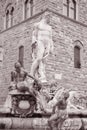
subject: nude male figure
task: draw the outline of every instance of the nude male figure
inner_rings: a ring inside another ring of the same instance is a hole
[[[11,72],[11,82],[9,88],[9,93],[6,99],[4,106],[5,108],[9,108],[12,109],[12,101],[11,94],[17,94],[17,92],[21,93],[21,92],[25,94],[26,92],[32,94],[30,95],[37,96],[35,94],[41,89],[41,85],[39,81],[31,76],[31,74],[30,76],[26,70],[25,72],[25,70],[21,65],[19,62],[16,62],[14,65],[14,71]],[[32,83],[29,82],[28,79],[29,81],[28,77],[33,79]]]
[[[46,57],[50,54],[48,53],[52,53],[53,52],[53,48],[52,33],[52,29],[50,25],[48,23],[48,17],[49,16],[45,15],[40,22],[36,23],[34,26],[32,41],[32,54],[33,60],[34,60],[32,65],[30,74],[35,77],[38,70],[39,75],[39,79],[43,82],[44,81],[46,81],[45,70],[45,66],[44,68],[45,64],[44,64]]]
[[[28,74],[25,70],[26,69],[22,68],[21,64],[18,62],[17,61],[14,65],[14,68],[15,70],[11,72],[11,81],[9,89],[9,93],[6,99],[6,101],[4,105],[4,107],[10,108],[11,110],[12,106],[12,101],[11,94],[14,93],[16,92],[14,91],[18,91],[16,90],[23,92],[29,91],[27,81],[26,81]]]

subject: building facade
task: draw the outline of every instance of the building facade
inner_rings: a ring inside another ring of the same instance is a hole
[[[12,69],[13,71],[14,64],[18,59],[24,67],[29,73],[30,71],[31,65],[32,63],[31,52],[32,34],[33,28],[34,23],[40,21],[40,20],[44,14],[44,13],[48,13],[50,21],[50,23],[48,23],[52,26],[53,34],[52,34],[54,45],[54,51],[52,55],[50,55],[46,61],[46,74],[48,81],[52,80],[56,78],[56,79],[58,83],[58,87],[62,87],[61,86],[72,89],[86,91],[87,89],[87,1],[85,0],[0,0],[0,104],[2,105],[4,102],[8,93],[8,89],[10,82],[10,73]]]

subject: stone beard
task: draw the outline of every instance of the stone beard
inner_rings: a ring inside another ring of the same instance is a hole
[[[33,61],[31,69],[31,75],[35,77],[37,76],[35,75],[37,75],[41,82],[45,82],[46,81],[45,68],[45,62],[46,56],[47,58],[49,54],[53,52],[53,48],[52,33],[52,29],[50,25],[48,25],[47,20],[46,18],[42,18],[42,20],[34,25],[34,27],[32,39],[32,53]]]

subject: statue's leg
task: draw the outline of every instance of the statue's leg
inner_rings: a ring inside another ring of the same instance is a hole
[[[47,101],[46,101],[44,96],[41,92],[37,91],[34,91],[34,92],[36,96],[37,102],[39,103],[40,109],[44,111],[44,109],[46,109],[48,105],[47,106]]]
[[[31,71],[30,74],[35,77],[35,74],[37,69],[39,65],[39,63],[38,59],[34,59],[36,60],[34,61],[31,67]]]
[[[60,110],[59,113],[59,118],[57,119],[58,129],[60,129],[61,130],[63,123],[68,117],[68,115],[66,109],[64,110]]]
[[[43,61],[41,61],[39,66],[39,70],[40,78],[39,77],[40,81],[45,82],[46,82],[46,81],[45,68],[45,63],[44,65]]]
[[[42,61],[43,56],[44,52],[44,47],[42,43],[41,42],[37,43],[42,45],[38,46],[37,58],[35,59],[31,67],[31,72],[29,73],[33,76],[35,76],[36,73],[41,61]]]
[[[53,129],[57,130],[57,126],[56,123],[58,116],[56,113],[52,115],[51,116],[48,120],[48,123],[51,130],[55,130]]]

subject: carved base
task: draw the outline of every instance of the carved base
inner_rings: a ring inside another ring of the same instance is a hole
[[[34,112],[36,104],[36,100],[32,95],[28,94],[15,94],[11,95],[12,97],[12,114],[14,114],[16,116],[24,117],[31,116]]]

